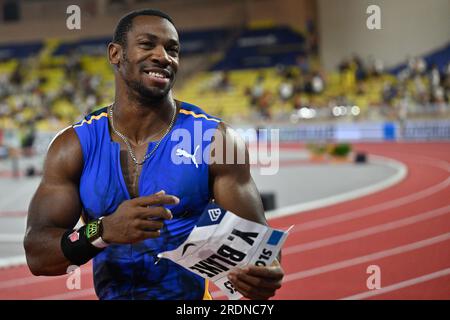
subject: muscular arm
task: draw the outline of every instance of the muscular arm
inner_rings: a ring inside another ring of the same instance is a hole
[[[59,134],[50,145],[45,162],[42,180],[29,206],[26,232],[24,240],[24,246],[28,265],[33,275],[58,275],[65,274],[70,263],[65,257],[61,250],[60,245],[61,238],[65,231],[75,226],[81,214],[81,204],[79,196],[78,187],[83,164],[83,157],[80,143],[73,128],[68,128]]]
[[[213,193],[213,197],[218,205],[246,219],[266,225],[267,225],[261,198],[250,173],[250,164],[248,151],[244,143],[233,130],[221,123],[216,133],[212,147],[213,152],[212,157],[217,160],[223,160],[219,163],[214,163],[210,165],[210,174]],[[231,271],[229,277],[236,289],[242,293],[245,297],[253,299],[267,299],[273,296],[276,290],[280,288],[282,279],[284,274],[279,263],[280,256],[275,260],[271,267],[265,267],[249,266],[243,269]],[[228,159],[233,159],[232,163],[226,163],[226,152],[232,149],[228,147],[234,148],[234,157],[228,157]]]
[[[210,173],[214,200],[222,207],[246,219],[266,225],[268,224],[265,218],[263,205],[257,188],[250,173],[250,167],[248,151],[242,139],[238,137],[234,130],[221,123],[214,137],[214,152],[213,157],[222,163],[213,163],[210,167]],[[228,155],[228,160],[232,159],[232,163],[227,163],[227,144],[229,152],[234,147],[234,156]]]

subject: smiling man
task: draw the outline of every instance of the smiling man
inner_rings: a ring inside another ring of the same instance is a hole
[[[172,90],[179,64],[180,45],[177,31],[171,18],[163,12],[152,10],[140,10],[124,16],[117,25],[112,42],[108,45],[108,58],[114,69],[116,90],[114,103],[87,116],[83,120],[59,133],[49,147],[44,169],[44,176],[30,204],[24,244],[29,268],[36,275],[64,275],[69,265],[81,265],[93,259],[95,291],[100,299],[209,299],[208,283],[202,278],[166,259],[157,262],[157,253],[175,249],[187,238],[207,204],[211,201],[244,218],[266,225],[261,199],[250,174],[247,151],[244,144],[238,143],[233,132],[220,120],[207,114],[196,106],[176,100],[172,97]],[[281,285],[283,272],[277,260],[274,265],[267,267],[252,266],[234,271],[229,276],[236,289],[249,299],[268,299]],[[227,156],[221,146],[231,141],[237,152],[246,154],[245,164],[203,161],[196,157],[198,149],[214,153],[214,159]],[[191,141],[181,150],[175,137],[179,130],[192,133],[197,125],[204,132],[212,129],[215,134],[199,143]],[[79,229],[73,230],[81,214],[87,224]],[[183,157],[186,161],[181,164],[172,162],[174,156]]]

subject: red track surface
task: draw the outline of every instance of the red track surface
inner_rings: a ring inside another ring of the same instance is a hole
[[[395,186],[368,196],[324,208],[272,220],[271,226],[283,228],[295,224],[294,228],[285,244],[282,263],[286,274],[284,285],[278,292],[275,299],[339,299],[348,297],[362,299],[450,299],[450,143],[387,143],[381,144],[355,144],[356,149],[398,160],[408,166],[408,176]],[[67,276],[55,277],[33,277],[25,266],[0,270],[0,299],[96,299],[92,286],[91,264],[82,267],[81,290],[67,290],[66,285]],[[369,275],[366,271],[369,265],[378,265],[381,271],[381,290],[369,290],[365,284]]]

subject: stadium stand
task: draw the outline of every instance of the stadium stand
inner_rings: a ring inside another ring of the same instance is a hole
[[[200,30],[181,33],[183,64],[182,80],[176,88],[176,97],[198,104],[208,111],[232,122],[261,121],[292,122],[331,119],[372,119],[383,118],[400,120],[406,116],[448,114],[448,105],[450,90],[449,46],[422,58],[415,58],[396,68],[385,70],[382,61],[372,60],[367,63],[355,55],[342,62],[337,70],[327,73],[322,70],[317,56],[310,50],[308,34],[304,35],[285,25],[259,28]],[[98,107],[110,103],[113,97],[113,74],[104,54],[109,38],[96,38],[67,42],[50,39],[42,43],[32,43],[0,47],[0,125],[3,129],[34,126],[42,130],[58,130],[78,120],[81,116]]]

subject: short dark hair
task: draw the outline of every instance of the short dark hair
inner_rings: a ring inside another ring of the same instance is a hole
[[[133,18],[140,16],[157,16],[165,19],[172,23],[175,27],[175,25],[171,17],[167,14],[161,11],[153,9],[144,9],[140,10],[133,11],[127,14],[120,19],[115,29],[112,41],[121,45],[125,47],[127,43],[127,34],[132,28]]]

